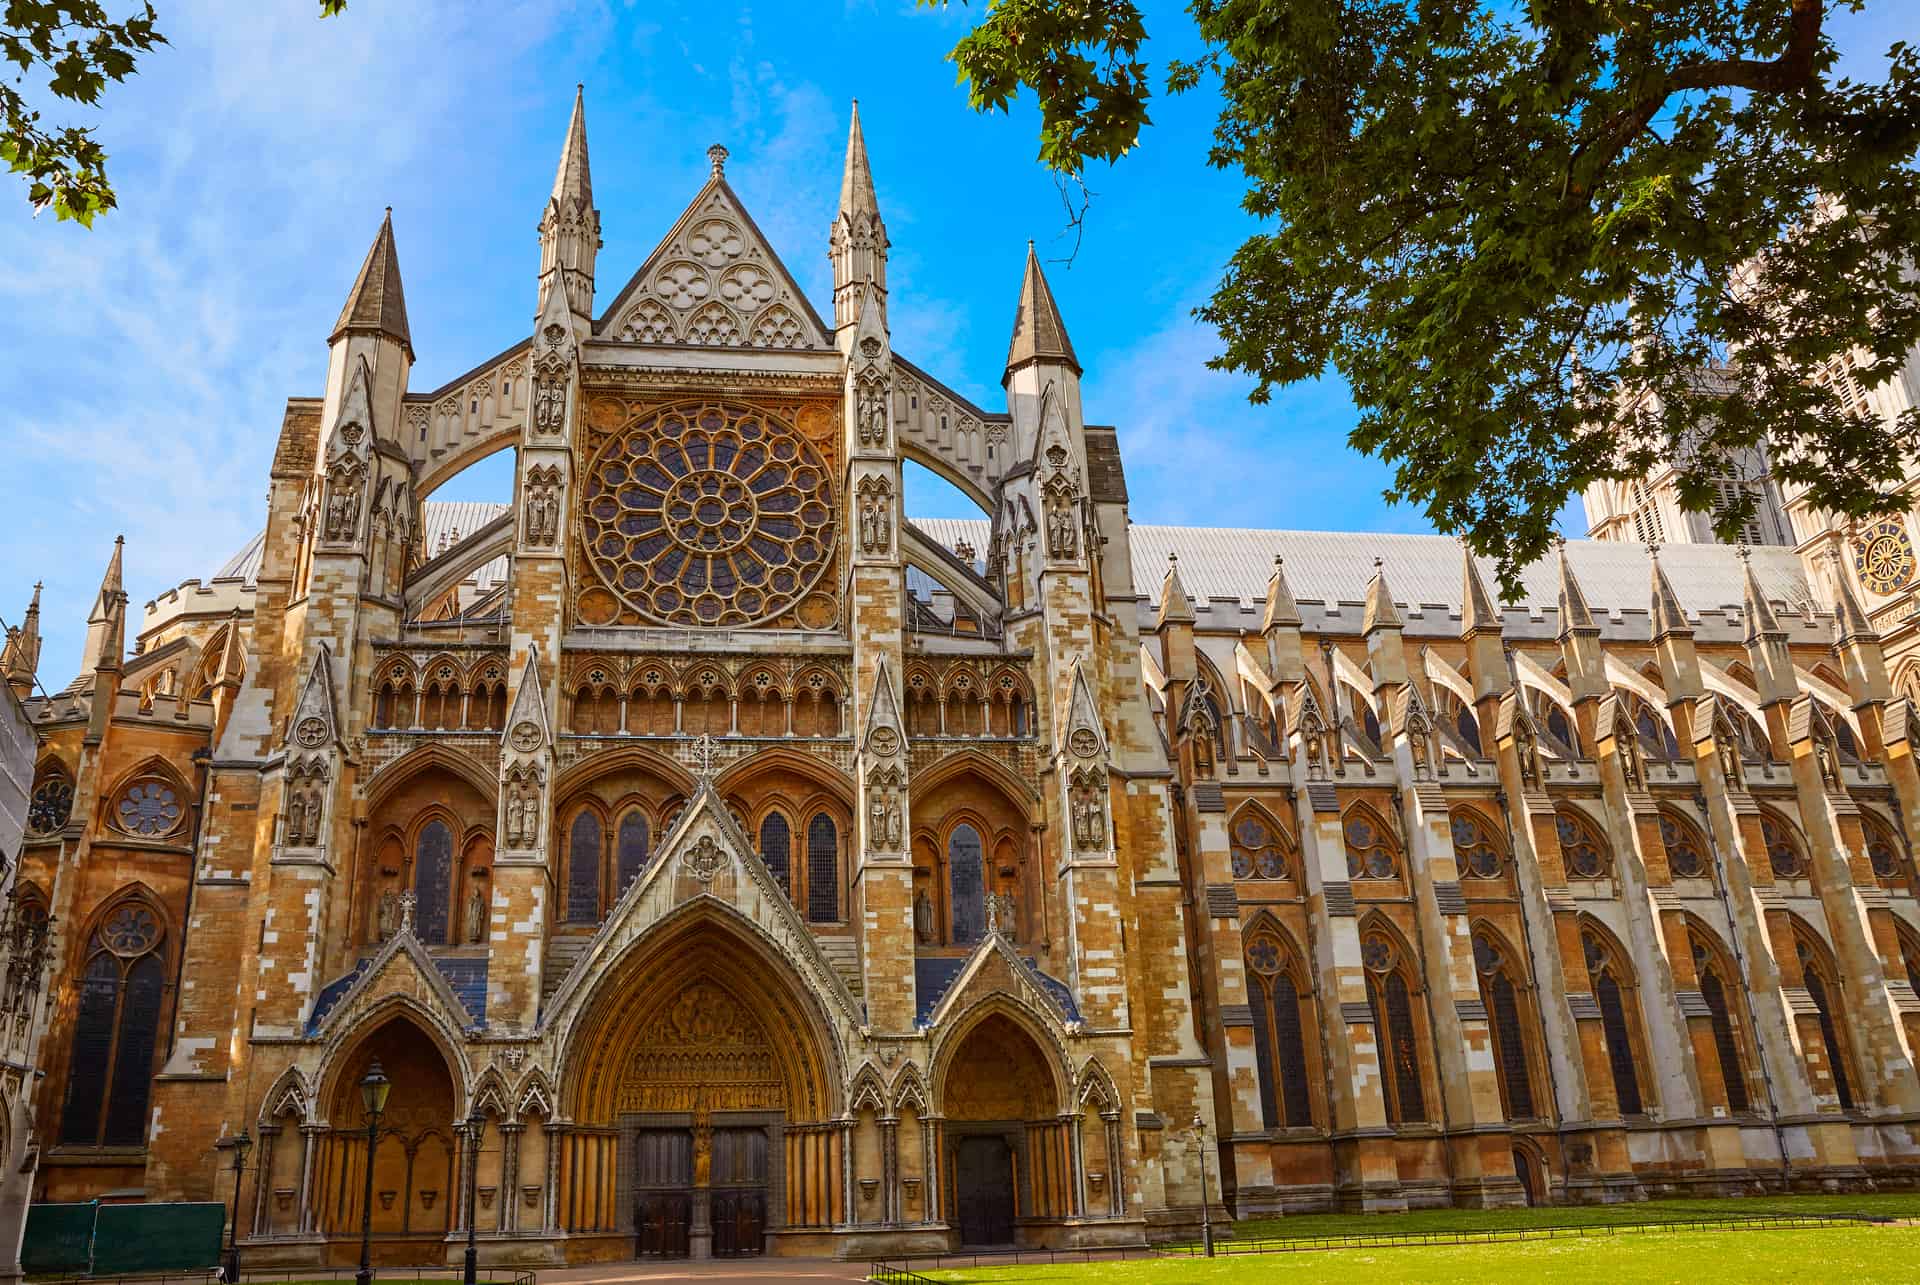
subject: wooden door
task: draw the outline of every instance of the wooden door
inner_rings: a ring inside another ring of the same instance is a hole
[[[959,1139],[956,1154],[956,1200],[961,1243],[967,1246],[1003,1246],[1013,1244],[1015,1215],[1014,1178],[1011,1149],[1004,1138],[981,1136]]]
[[[692,1206],[691,1190],[693,1173],[691,1132],[687,1130],[645,1130],[636,1137],[635,1206],[636,1257],[683,1258],[688,1256]]]
[[[768,1170],[768,1137],[763,1128],[715,1129],[713,1139],[711,1214],[713,1254],[717,1257],[755,1256],[764,1253]]]

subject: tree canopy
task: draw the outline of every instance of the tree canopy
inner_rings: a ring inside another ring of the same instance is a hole
[[[1244,208],[1258,221],[1198,315],[1217,327],[1225,348],[1212,365],[1253,375],[1253,401],[1333,367],[1345,378],[1362,413],[1350,442],[1395,466],[1391,497],[1422,505],[1430,522],[1498,560],[1504,584],[1548,549],[1565,499],[1599,480],[1637,477],[1663,459],[1677,463],[1682,507],[1713,514],[1721,538],[1734,539],[1754,514],[1754,489],[1726,486],[1758,449],[1781,484],[1827,512],[1854,517],[1906,508],[1896,488],[1920,450],[1920,411],[1889,420],[1860,412],[1861,394],[1895,377],[1920,334],[1920,283],[1913,258],[1920,225],[1920,58],[1904,41],[1891,47],[1884,81],[1842,78],[1829,18],[1866,0],[1190,0],[1201,56],[1152,68],[1144,18],[1135,0],[992,0],[951,54],[976,109],[1003,109],[1024,89],[1039,99],[1041,162],[1072,175],[1090,161],[1119,161],[1141,138],[1155,81],[1171,92],[1217,92],[1221,103],[1209,163],[1245,174]]]
[[[0,82],[0,160],[28,183],[28,201],[38,210],[52,208],[58,218],[90,226],[95,216],[116,206],[116,196],[106,173],[106,154],[87,126],[45,124],[20,84],[31,83],[45,97],[88,107],[98,106],[110,81],[118,83],[134,72],[138,57],[165,43],[153,4],[143,3],[127,18],[116,20],[103,0],[8,0],[0,10],[0,58],[15,68],[14,83]],[[322,18],[345,10],[346,0],[317,0]]]

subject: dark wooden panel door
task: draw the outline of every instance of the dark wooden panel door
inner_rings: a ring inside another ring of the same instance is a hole
[[[715,1257],[755,1256],[764,1252],[766,1196],[764,1188],[715,1189],[711,1196],[712,1246]]]
[[[688,1256],[692,1206],[691,1192],[693,1169],[691,1132],[686,1130],[646,1130],[637,1135],[635,1151],[635,1206],[636,1256],[643,1258],[683,1258]]]
[[[956,1200],[962,1245],[972,1246],[1000,1246],[1013,1244],[1015,1211],[1011,1149],[1005,1139],[998,1137],[968,1137],[958,1141],[956,1156]]]

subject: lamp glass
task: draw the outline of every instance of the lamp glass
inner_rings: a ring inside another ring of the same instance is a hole
[[[368,1071],[360,1083],[364,1106],[369,1114],[377,1115],[383,1112],[391,1089],[391,1081],[384,1075],[377,1058],[370,1066]]]

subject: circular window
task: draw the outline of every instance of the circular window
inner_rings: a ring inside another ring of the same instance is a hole
[[[1497,878],[1501,872],[1501,859],[1478,819],[1463,813],[1454,813],[1451,823],[1451,833],[1457,857],[1471,876],[1482,878]]]
[[[1670,870],[1675,877],[1698,878],[1705,874],[1706,862],[1699,843],[1691,830],[1663,814],[1659,818],[1659,827]]]
[[[1396,872],[1394,855],[1385,836],[1369,817],[1359,815],[1348,820],[1344,829],[1345,848],[1350,879],[1365,878],[1392,878]]]
[[[650,622],[675,625],[734,626],[765,622],[793,609],[825,575],[834,547],[835,496],[825,459],[800,433],[764,411],[732,404],[680,405],[654,410],[606,441],[589,466],[583,489],[585,554],[601,581],[622,601]]]
[[[1775,877],[1788,879],[1804,877],[1806,872],[1804,859],[1795,840],[1785,825],[1764,814],[1761,820],[1762,836]]]
[[[1556,827],[1566,867],[1570,873],[1579,878],[1594,879],[1603,877],[1606,872],[1606,861],[1597,839],[1587,826],[1563,813],[1557,816]]]
[[[122,793],[114,807],[114,820],[119,829],[129,833],[146,837],[161,837],[172,833],[180,824],[185,812],[173,787],[160,780],[148,778],[135,782]]]
[[[101,943],[116,954],[129,957],[144,954],[158,940],[159,928],[157,917],[144,905],[130,904],[115,910],[99,931]]]
[[[1392,941],[1384,935],[1379,933],[1371,933],[1364,938],[1362,944],[1362,960],[1367,969],[1376,973],[1385,973],[1391,970],[1395,962],[1396,954]]]
[[[74,794],[73,782],[61,776],[50,776],[35,787],[29,804],[28,829],[35,834],[48,834],[63,828],[70,818]]]
[[[1912,543],[1904,524],[1895,518],[1875,523],[1862,532],[1855,542],[1855,566],[1861,582],[1874,593],[1884,596],[1897,593],[1913,582],[1916,564]]]
[[[1274,975],[1280,971],[1281,956],[1277,943],[1269,937],[1263,936],[1255,939],[1247,950],[1247,957],[1254,971],[1263,975]]]

